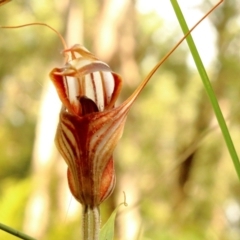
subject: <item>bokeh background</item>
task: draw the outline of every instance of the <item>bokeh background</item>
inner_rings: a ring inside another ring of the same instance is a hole
[[[240,184],[216,121],[209,101],[185,43],[184,43],[161,67],[141,94],[130,111],[123,136],[115,152],[115,163],[117,178],[117,184],[114,193],[101,207],[103,224],[118,204],[122,202],[124,190],[129,206],[120,208],[116,223],[116,239],[125,240],[141,239],[145,240],[156,239],[179,240],[186,239],[237,240],[240,235]],[[71,196],[67,187],[66,164],[56,151],[53,141],[57,123],[60,104],[48,75],[52,68],[62,66],[63,60],[61,53],[63,47],[58,37],[49,29],[39,26],[10,30],[0,29],[0,222],[26,233],[38,239],[54,240],[71,239],[80,239],[81,231],[81,207]],[[183,36],[169,1],[141,0],[72,0],[53,1],[15,0],[0,8],[0,26],[17,25],[32,22],[45,22],[61,32],[70,46],[77,43],[83,44],[100,59],[108,63],[114,71],[123,76],[124,84],[119,103],[129,96],[152,68],[174,45]],[[217,96],[238,153],[240,155],[240,64],[240,0],[228,0],[211,15],[193,34]],[[190,27],[195,24],[217,1],[183,1],[179,1]],[[17,238],[0,230],[0,239],[13,240]]]

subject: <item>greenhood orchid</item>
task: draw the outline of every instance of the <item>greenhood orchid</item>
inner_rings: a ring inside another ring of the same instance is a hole
[[[60,118],[55,139],[56,145],[60,153],[68,165],[68,171],[67,171],[69,187],[74,197],[82,204],[91,208],[98,207],[107,197],[111,195],[115,185],[115,177],[113,157],[113,152],[122,134],[127,115],[130,108],[139,94],[159,67],[177,47],[177,45],[157,64],[129,98],[116,108],[115,103],[121,90],[122,80],[119,75],[111,71],[110,67],[105,63],[99,60],[85,48],[80,45],[75,45],[71,48],[63,50],[66,53],[70,53],[71,59],[61,68],[55,68],[50,72],[50,77],[57,90],[60,99],[63,105],[60,114]]]
[[[100,61],[86,49],[80,45],[76,45],[71,48],[64,51],[71,53],[71,60],[62,68],[56,68],[51,71],[50,76],[56,88],[63,105],[60,114],[60,118],[55,139],[56,145],[60,153],[68,165],[68,171],[67,171],[69,187],[74,197],[81,203],[92,207],[100,205],[113,191],[115,184],[115,176],[113,159],[112,154],[122,134],[128,111],[138,92],[118,107],[114,106],[121,89],[122,81],[120,76],[110,70],[108,65]]]

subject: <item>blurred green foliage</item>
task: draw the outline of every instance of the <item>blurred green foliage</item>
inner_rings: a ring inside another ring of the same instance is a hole
[[[209,239],[234,240],[239,238],[240,226],[240,190],[238,180],[220,132],[215,128],[202,138],[202,133],[216,125],[212,110],[197,72],[189,65],[187,48],[184,43],[163,65],[140,95],[130,112],[122,139],[116,150],[115,157],[117,184],[114,195],[102,205],[102,218],[104,223],[115,207],[121,201],[122,191],[126,192],[129,207],[121,211],[116,227],[118,239],[130,239],[121,226],[123,222],[122,217],[133,211],[138,211],[135,220],[140,222],[137,231],[142,232],[140,239],[170,239]],[[38,185],[33,184],[32,163],[32,154],[43,86],[51,69],[63,62],[60,52],[62,48],[60,41],[52,32],[39,26],[12,30],[0,29],[0,186],[0,222],[23,231],[28,200]],[[181,38],[181,32],[177,23],[170,25],[154,11],[145,14],[138,12],[135,7],[133,15],[126,14],[118,28],[119,36],[117,47],[108,64],[124,77],[124,87],[120,100],[126,99],[156,63]],[[216,37],[215,45],[216,51],[213,63],[207,68],[222,109],[228,120],[230,131],[239,153],[240,131],[239,127],[240,117],[239,111],[240,69],[239,39],[240,33],[238,1],[228,0],[210,16],[209,20]],[[29,22],[44,22],[52,26],[64,34],[67,30],[66,22],[69,4],[73,3],[83,11],[83,23],[84,43],[92,52],[98,40],[95,35],[98,21],[106,1],[45,1],[21,1],[17,0],[0,7],[0,25],[16,25]],[[60,180],[53,174],[45,176],[52,184],[49,193],[52,200],[47,229],[43,239],[79,239],[81,216],[67,221],[58,221],[57,185]],[[123,70],[128,59],[124,58],[120,43],[125,35],[135,40],[131,56],[137,67],[136,79],[132,81]],[[203,13],[211,7],[210,1],[204,1],[198,8]],[[15,239],[15,237],[0,231],[0,239]],[[130,18],[133,24],[132,31],[127,32],[127,22]]]

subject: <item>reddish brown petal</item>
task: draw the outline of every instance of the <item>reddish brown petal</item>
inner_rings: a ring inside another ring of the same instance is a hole
[[[1,6],[11,1],[12,0],[0,0],[0,6]]]
[[[104,68],[99,67],[101,65],[94,64],[96,65],[89,65],[84,67],[87,71],[81,69],[75,70],[71,68],[61,68],[63,69],[56,68],[51,71],[50,76],[57,90],[59,96],[64,106],[68,109],[70,113],[79,115],[83,114],[77,97],[81,97],[85,96],[93,100],[97,105],[99,111],[104,111],[104,110],[112,108],[121,90],[122,85],[122,81],[119,75],[108,71],[100,71]],[[91,66],[98,67],[97,71],[95,71]],[[78,59],[74,60],[78,62]]]
[[[106,185],[113,186],[115,181],[113,167],[109,161],[118,142],[121,137],[129,106],[123,104],[123,106],[104,112],[91,113],[81,117],[68,113],[63,109],[60,115],[60,119],[55,140],[57,148],[67,163],[69,170],[69,183],[71,190],[78,201],[84,204],[94,206],[98,205],[109,195],[113,188]]]
[[[65,107],[66,108],[73,114],[75,114],[75,112],[72,105],[70,103],[67,93],[68,92],[67,87],[64,83],[65,83],[64,78],[64,77],[55,73],[60,73],[62,69],[56,68],[52,70],[50,74],[50,77],[53,82],[55,86],[60,99]]]
[[[101,179],[100,188],[99,197],[99,201],[100,203],[107,199],[112,193],[114,189],[116,181],[114,166],[113,158],[111,156],[111,158],[106,167],[102,175]]]

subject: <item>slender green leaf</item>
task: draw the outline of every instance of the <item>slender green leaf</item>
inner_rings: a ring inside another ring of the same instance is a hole
[[[1,223],[0,224],[0,229],[11,234],[12,235],[13,235],[21,239],[28,240],[37,240],[29,236],[14,229]]]
[[[126,206],[127,206],[126,203],[122,203],[114,210],[109,218],[100,231],[100,240],[113,240],[114,238],[114,232],[115,220],[118,209],[119,211],[120,206],[124,204]]]
[[[192,55],[199,73],[203,82],[206,91],[211,103],[213,108],[220,127],[231,157],[237,173],[239,180],[240,178],[240,162],[230,135],[227,126],[220,108],[218,102],[207,74],[196,47],[192,37],[190,34],[186,39]],[[181,10],[178,4],[177,0],[171,0],[172,5],[174,9],[176,15],[181,26],[183,33],[186,34],[190,31],[189,30]],[[221,3],[220,1],[219,4]]]

